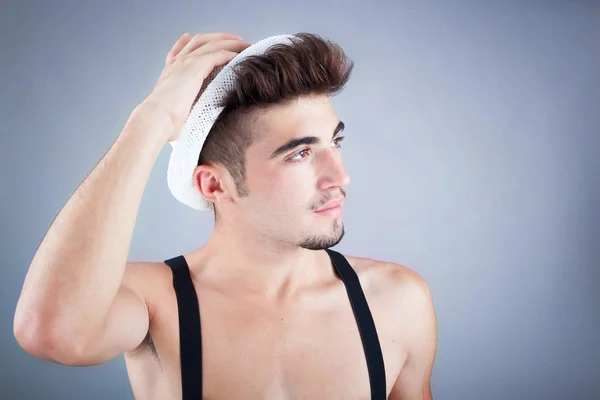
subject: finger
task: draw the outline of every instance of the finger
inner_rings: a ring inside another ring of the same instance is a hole
[[[239,53],[234,51],[230,51],[225,49],[222,49],[217,51],[213,52],[208,55],[212,63],[213,68],[225,65],[238,55]]]
[[[212,70],[217,67],[223,66],[229,62],[239,54],[236,52],[222,49],[210,53],[204,54],[198,57],[196,56],[192,56],[188,59],[190,68],[192,68],[193,74],[197,74],[198,72],[205,77],[209,76]]]
[[[182,55],[188,54],[195,50],[199,47],[213,40],[234,39],[240,40],[243,39],[239,36],[224,32],[215,32],[217,33],[212,33],[198,34],[194,35],[191,39],[180,52],[179,54]]]
[[[204,45],[199,47],[191,53],[195,56],[200,55],[206,54],[221,50],[226,50],[234,52],[239,53],[247,48],[253,44],[244,40],[232,39],[225,39],[223,40],[217,40],[211,41]]]
[[[177,56],[177,55],[184,47],[189,41],[191,39],[191,35],[190,34],[186,32],[176,41],[170,51],[168,52],[166,57],[167,61]]]

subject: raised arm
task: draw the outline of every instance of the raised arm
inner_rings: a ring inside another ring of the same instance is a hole
[[[54,220],[38,248],[29,267],[14,316],[14,334],[20,345],[34,356],[63,364],[74,365],[98,364],[138,346],[146,335],[149,325],[149,314],[143,294],[136,287],[136,276],[143,280],[142,265],[126,261],[142,196],[152,168],[164,144],[177,138],[203,81],[216,66],[224,65],[251,44],[229,33],[182,35],[167,55],[165,68],[151,94],[134,110],[114,144],[68,200]]]

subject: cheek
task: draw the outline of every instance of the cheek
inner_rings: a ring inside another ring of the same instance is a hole
[[[266,176],[258,184],[260,188],[261,195],[271,203],[273,202],[279,204],[284,208],[308,207],[314,199],[314,190],[311,189],[310,179],[292,171],[283,172]]]

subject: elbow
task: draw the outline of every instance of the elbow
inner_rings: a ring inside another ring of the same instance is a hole
[[[83,340],[75,335],[65,333],[59,329],[57,324],[34,315],[29,315],[20,317],[16,314],[13,325],[13,334],[20,347],[30,354],[38,358],[70,366],[80,365],[84,357],[86,347]]]

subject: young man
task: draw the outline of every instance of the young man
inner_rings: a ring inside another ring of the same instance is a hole
[[[115,143],[60,211],[32,260],[16,310],[13,332],[22,347],[32,355],[66,365],[94,365],[124,354],[133,391],[137,399],[431,399],[430,380],[437,342],[435,312],[427,284],[415,271],[393,263],[342,255],[330,249],[343,238],[342,208],[349,179],[343,166],[340,148],[344,126],[334,112],[328,96],[340,91],[350,77],[352,65],[340,47],[315,35],[279,36],[253,44],[228,33],[182,35],[167,56],[165,68],[151,94],[135,109]],[[153,164],[166,141],[174,145],[169,167],[169,186],[176,198],[194,208],[215,211],[215,229],[208,243],[194,251],[160,262],[127,262],[128,252],[140,201]]]

